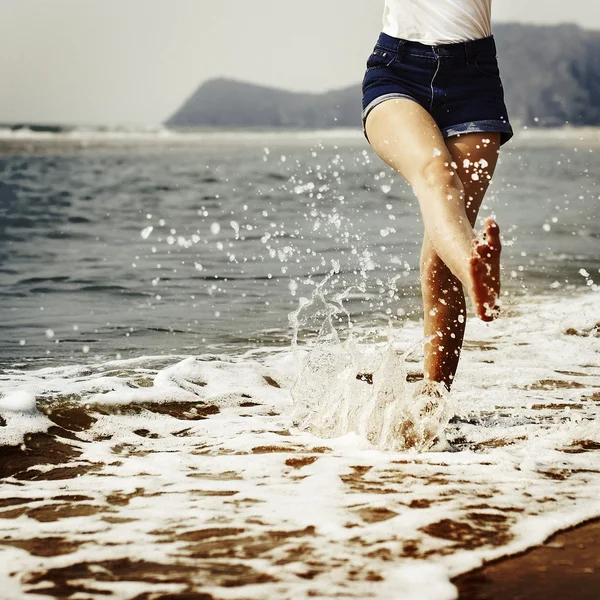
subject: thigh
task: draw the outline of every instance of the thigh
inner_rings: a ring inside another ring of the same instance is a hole
[[[496,132],[490,133],[472,133],[449,137],[446,141],[446,145],[456,167],[458,175],[463,185],[466,211],[472,226],[474,226],[478,212],[495,170],[498,159],[498,154],[501,141],[501,134]]]
[[[397,171],[415,188],[424,175],[424,170],[433,163],[451,172],[449,166],[453,159],[440,130],[430,114],[416,102],[405,98],[385,100],[369,113],[365,125],[367,136],[371,145],[380,158]]]

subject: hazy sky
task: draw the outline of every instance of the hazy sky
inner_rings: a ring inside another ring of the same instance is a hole
[[[296,90],[319,91],[360,82],[365,61],[380,29],[383,0],[0,0],[0,123],[22,121],[99,124],[151,124],[163,121],[208,77],[224,76]],[[521,21],[535,23],[574,22],[588,28],[600,29],[600,0],[493,0],[494,21]]]

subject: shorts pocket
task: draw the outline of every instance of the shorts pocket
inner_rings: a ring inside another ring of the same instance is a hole
[[[490,54],[485,54],[479,55],[475,58],[475,64],[477,68],[482,74],[494,77],[499,77],[499,70],[497,61],[496,57]]]
[[[371,54],[368,59],[366,64],[367,70],[379,68],[388,67],[394,62],[395,58],[395,53],[379,46],[376,46]]]

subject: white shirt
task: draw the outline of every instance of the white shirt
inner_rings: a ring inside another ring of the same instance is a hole
[[[430,45],[435,45],[472,40],[490,36],[492,32],[491,27],[491,0],[385,0],[385,6],[383,20],[383,32],[393,37],[416,41]]]

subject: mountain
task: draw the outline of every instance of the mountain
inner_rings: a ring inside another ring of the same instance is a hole
[[[193,127],[204,126],[241,128],[246,127],[281,128],[305,128],[318,129],[338,126],[351,127],[360,122],[360,85],[321,94],[297,93],[226,79],[215,79],[205,82],[165,124],[169,126],[180,127]]]
[[[574,25],[540,26],[517,24],[498,24],[494,32],[498,48],[499,60],[509,112],[514,123],[543,126],[578,125],[600,125],[600,31],[589,31]],[[174,127],[281,128],[302,128],[315,129],[337,127],[354,127],[360,125],[361,97],[360,84],[320,94],[300,93],[225,79],[213,79],[201,85],[191,97],[167,120],[166,125]]]
[[[600,31],[588,31],[574,25],[563,25],[547,27],[507,24],[497,26],[495,33],[501,70],[509,112],[512,118],[526,124],[538,123],[547,126],[559,126],[568,123],[572,125],[600,125]]]

